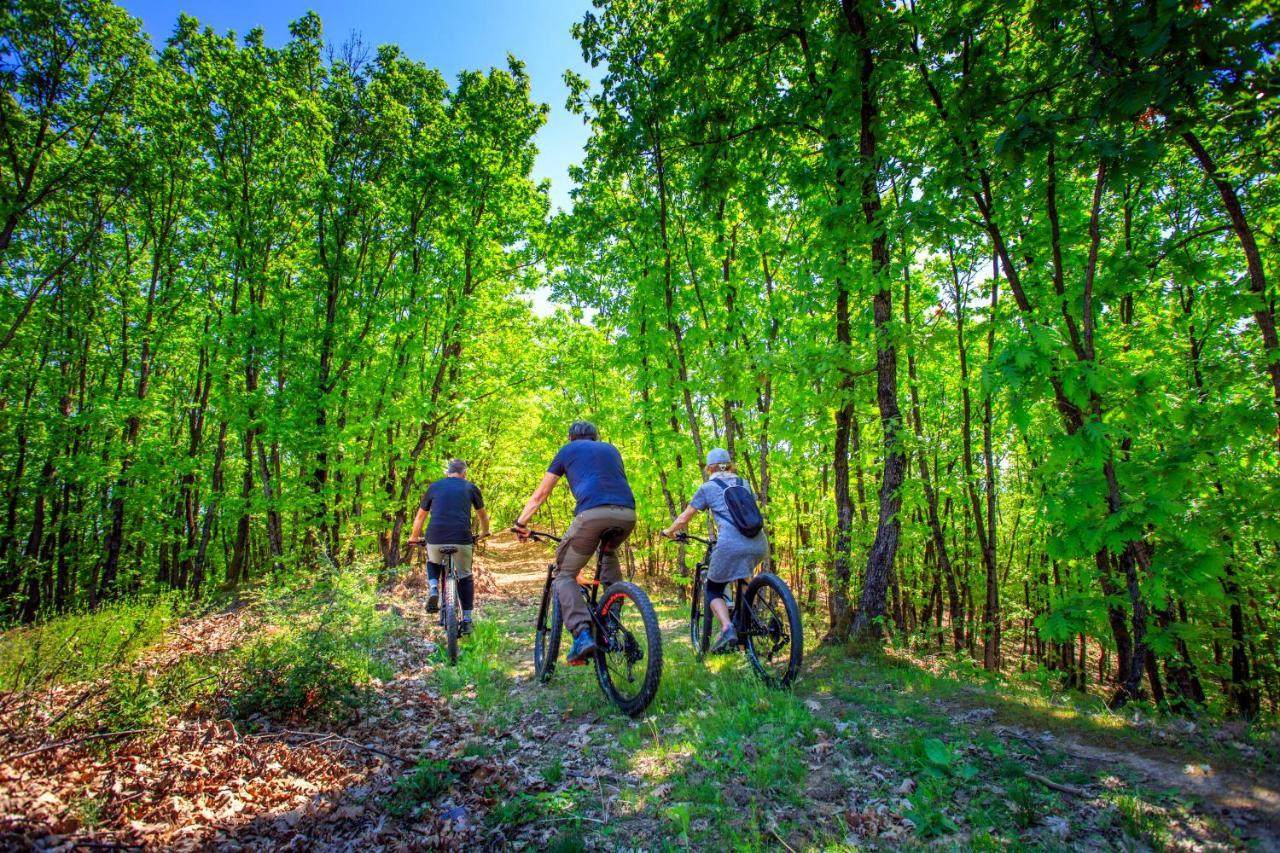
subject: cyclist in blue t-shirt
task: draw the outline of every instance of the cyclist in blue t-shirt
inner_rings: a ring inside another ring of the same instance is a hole
[[[472,573],[475,536],[471,533],[471,518],[473,507],[481,525],[481,537],[489,534],[489,520],[479,488],[466,479],[467,465],[462,459],[452,459],[447,464],[445,477],[432,483],[423,495],[408,542],[412,544],[423,542],[423,526],[429,515],[430,521],[425,532],[429,589],[427,612],[437,612],[439,608],[439,585],[445,558],[440,549],[445,545],[457,548],[452,558],[458,577],[458,597],[462,609],[461,634],[471,634],[474,599],[474,581]]]
[[[529,536],[528,522],[550,495],[561,477],[566,477],[576,503],[573,519],[556,552],[556,572],[553,584],[565,624],[575,639],[567,657],[570,664],[587,661],[596,648],[590,632],[590,616],[578,590],[577,576],[599,546],[603,534],[610,529],[622,531],[619,543],[631,533],[636,523],[635,500],[625,474],[621,455],[614,445],[600,441],[597,428],[588,421],[577,421],[569,427],[569,442],[559,449],[543,479],[513,525],[523,540]],[[603,554],[599,566],[599,580],[606,584],[622,580],[621,569],[615,549]]]

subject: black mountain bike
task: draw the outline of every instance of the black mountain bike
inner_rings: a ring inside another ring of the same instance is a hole
[[[787,584],[773,573],[761,572],[749,580],[738,579],[730,607],[730,617],[738,637],[738,644],[744,651],[758,677],[770,687],[788,688],[800,674],[803,654],[803,636],[800,610]],[[699,658],[707,653],[714,628],[718,623],[705,600],[705,585],[715,541],[679,532],[673,541],[695,541],[707,546],[705,554],[695,567],[690,614],[690,639]]]
[[[439,624],[445,631],[447,659],[450,666],[456,665],[458,656],[458,640],[460,631],[461,609],[457,592],[458,575],[453,560],[453,555],[457,553],[459,546],[453,545],[444,545],[439,547],[445,561],[439,584]],[[482,536],[473,536],[473,543],[479,542],[490,534]],[[413,544],[424,549],[425,557],[426,542],[414,542]]]
[[[636,718],[647,708],[657,692],[662,672],[662,650],[658,619],[646,592],[626,580],[612,583],[600,594],[599,559],[616,548],[626,536],[623,530],[607,530],[602,537],[597,556],[595,577],[590,581],[580,582],[580,589],[590,615],[592,636],[596,644],[594,660],[598,683],[603,693],[625,714]],[[556,567],[554,563],[548,566],[546,582],[536,620],[534,652],[535,676],[539,682],[547,683],[555,670],[563,629],[561,608],[551,586]],[[540,531],[530,531],[529,537],[536,541],[561,542],[560,538]]]

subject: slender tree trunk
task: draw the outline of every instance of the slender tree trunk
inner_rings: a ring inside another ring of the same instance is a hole
[[[881,417],[883,464],[876,534],[868,555],[859,605],[850,633],[876,635],[880,634],[879,621],[885,612],[887,588],[899,544],[901,495],[900,490],[906,471],[906,459],[897,433],[902,426],[897,397],[897,355],[889,331],[893,313],[891,285],[887,274],[891,263],[886,232],[881,221],[881,205],[877,186],[878,160],[877,144],[878,98],[875,79],[875,57],[866,20],[858,0],[843,0],[842,7],[850,32],[856,39],[859,63],[860,112],[859,160],[861,169],[860,196],[864,220],[870,235],[872,279],[880,286],[873,298],[873,319],[876,332],[877,401]]]
[[[1234,232],[1245,255],[1249,290],[1253,298],[1253,316],[1262,337],[1264,362],[1272,385],[1273,407],[1277,417],[1276,442],[1280,451],[1280,339],[1277,335],[1275,299],[1269,295],[1260,251],[1235,189],[1218,169],[1206,148],[1192,131],[1184,131],[1182,138],[1218,191]]]

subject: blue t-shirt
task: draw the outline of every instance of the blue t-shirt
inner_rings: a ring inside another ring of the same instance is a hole
[[[473,542],[471,531],[471,510],[485,508],[479,488],[466,479],[458,477],[446,477],[433,482],[427,489],[420,503],[420,508],[431,515],[425,534],[426,542],[436,545],[467,545]]]
[[[566,477],[571,491],[577,502],[574,515],[598,506],[613,505],[635,508],[635,500],[625,474],[622,458],[616,447],[604,442],[582,439],[568,442],[559,450],[548,468],[548,473]]]

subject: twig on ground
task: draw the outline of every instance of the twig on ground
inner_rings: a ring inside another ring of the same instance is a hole
[[[796,853],[794,849],[782,838],[775,827],[771,826],[769,828],[771,833],[782,845],[787,850],[791,853]]]
[[[1092,798],[1093,794],[1082,788],[1062,783],[1056,782],[1046,777],[1031,771],[1025,771],[1024,775],[1028,778],[1041,784],[1050,789],[1075,796],[1085,798]]]
[[[51,730],[64,719],[90,698],[98,695],[106,691],[108,684],[104,682],[93,686],[84,692],[72,702],[49,722],[44,727]]]
[[[534,822],[539,824],[546,823],[558,823],[568,821],[586,821],[598,824],[605,825],[606,821],[588,816],[584,815],[570,815],[568,816],[543,818]]]
[[[406,764],[413,763],[412,759],[375,748],[346,737],[332,733],[291,730],[281,730],[248,736],[256,739],[262,739],[274,737],[300,737],[309,738],[318,743],[335,741],[354,748],[382,756],[395,761]]]
[[[66,739],[47,744],[16,754],[0,758],[0,764],[6,763],[35,754],[85,742],[122,737],[154,731],[157,729],[140,728],[113,732],[101,733]]]

